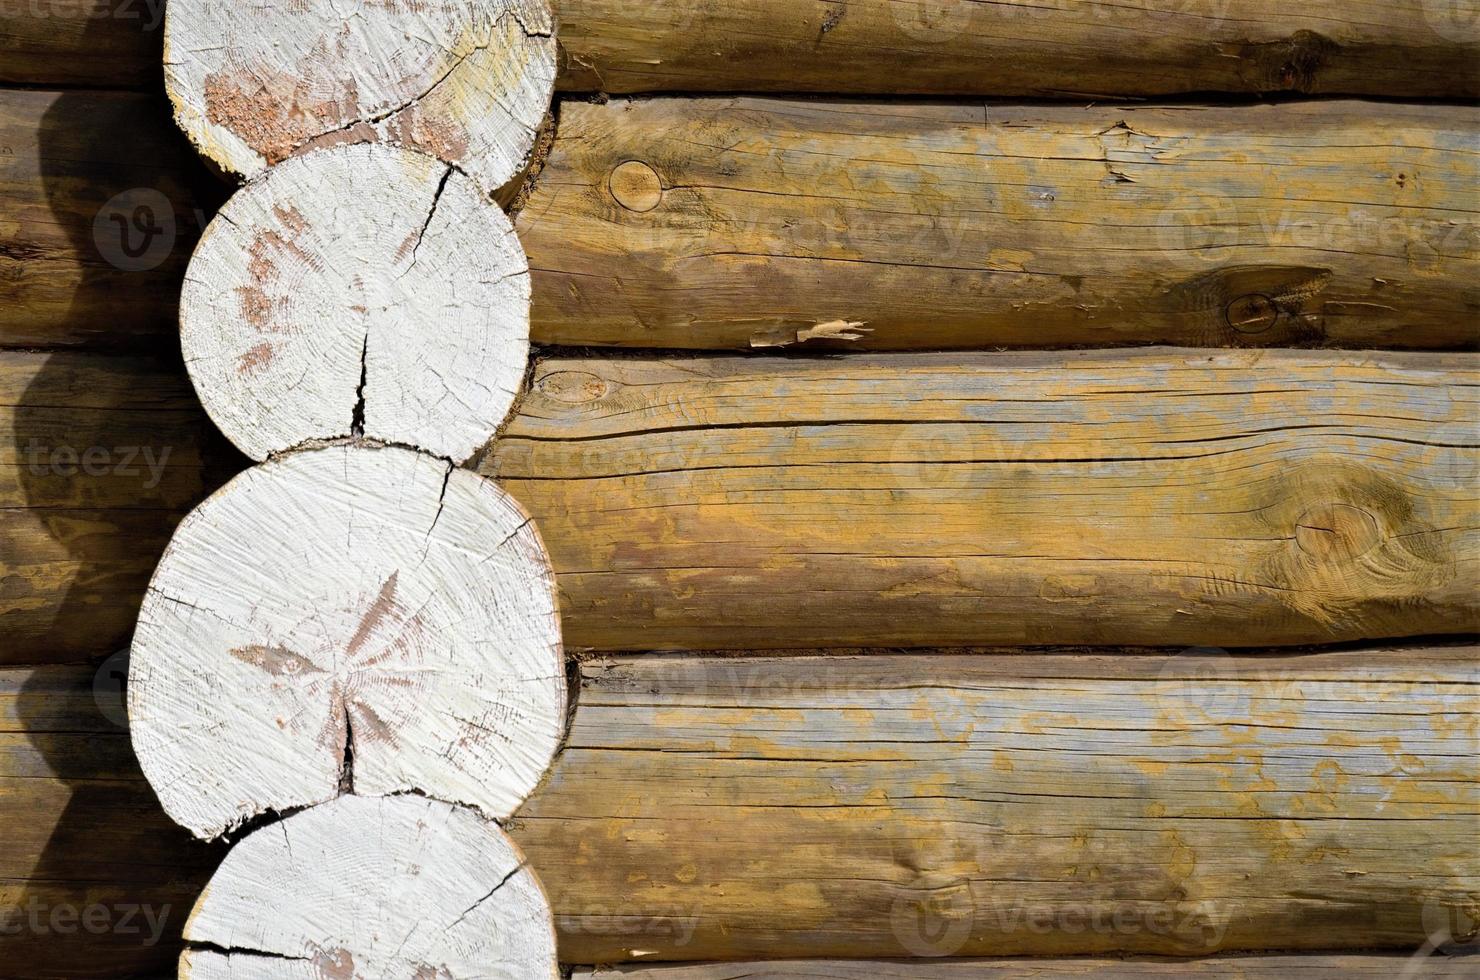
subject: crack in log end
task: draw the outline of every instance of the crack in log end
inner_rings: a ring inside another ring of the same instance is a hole
[[[361,356],[359,381],[356,390],[356,400],[352,413],[350,428],[351,435],[355,438],[362,438],[365,433],[366,389],[368,373],[368,353],[369,333],[367,329],[363,340]]]
[[[353,727],[347,699],[341,698],[337,708],[343,715],[343,741],[341,751],[341,765],[338,782],[338,793],[342,796],[354,795],[354,770]]]

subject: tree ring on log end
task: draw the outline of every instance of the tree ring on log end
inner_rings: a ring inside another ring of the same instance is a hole
[[[509,219],[457,171],[424,154],[379,145],[342,146],[295,158],[244,186],[210,223],[192,259],[181,297],[181,345],[194,385],[212,419],[243,452],[258,460],[309,441],[363,434],[383,442],[410,445],[461,462],[485,444],[506,416],[524,379],[529,348],[530,279],[528,263]]]
[[[156,570],[141,610],[133,644],[128,694],[135,753],[169,816],[201,838],[217,836],[260,814],[318,804],[348,792],[377,796],[410,791],[474,807],[495,820],[511,814],[537,784],[556,752],[564,728],[566,694],[553,573],[535,528],[518,504],[493,482],[410,450],[341,445],[295,453],[249,469],[202,504],[181,523]]]
[[[496,825],[460,808],[414,796],[373,799],[350,796],[294,815],[247,835],[228,853],[186,923],[180,976],[198,980],[421,978],[428,980],[554,980],[558,975],[555,932],[549,901],[516,845]]]
[[[553,19],[546,0],[438,0],[417,3],[395,0],[355,5],[349,17],[341,6],[319,0],[280,5],[216,0],[173,0],[165,24],[165,78],[177,121],[204,155],[229,171],[249,178],[303,150],[349,142],[387,142],[423,150],[465,170],[486,194],[491,194],[524,167],[553,94],[557,63]]]

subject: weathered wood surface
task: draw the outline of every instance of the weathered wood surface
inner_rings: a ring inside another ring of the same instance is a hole
[[[614,0],[556,0],[562,58],[560,86],[568,90],[645,91],[781,91],[1068,96],[1226,91],[1381,94],[1412,97],[1477,94],[1480,10],[1472,0],[1393,0],[1355,4],[1326,0],[1294,6],[1270,0],[1181,0],[1177,2],[967,3],[956,0],[858,0],[806,3],[789,0],[673,0],[647,5]],[[25,0],[0,7],[0,83],[106,86],[159,84],[162,0]]]
[[[1407,96],[1475,94],[1480,88],[1475,60],[1480,51],[1480,7],[1471,0],[1388,0],[1353,4],[1330,0],[1294,5],[1267,0],[1155,0],[1069,2],[926,0],[835,0],[805,4],[790,0],[674,0],[656,5],[622,0],[559,0],[564,89],[616,91],[782,91],[1060,96],[1147,95],[1208,91],[1385,94]]]
[[[583,664],[581,697],[567,745],[548,783],[517,816],[512,830],[551,894],[567,962],[774,957],[889,957],[931,955],[1069,955],[1114,951],[1196,956],[1226,950],[1416,947],[1440,924],[1477,920],[1477,711],[1475,650],[1358,652],[1295,657],[962,656],[747,659],[648,657]]]
[[[161,43],[165,0],[10,0],[0,5],[0,85],[157,88],[161,79]]]
[[[584,663],[570,741],[553,773],[509,828],[553,901],[565,962],[776,957],[893,957],[947,951],[966,956],[1088,953],[1123,949],[1191,956],[1238,948],[1415,947],[1439,934],[1462,938],[1477,917],[1476,648],[1456,647],[1253,657],[959,653],[734,658],[655,655]],[[0,671],[0,819],[9,828],[0,864],[7,904],[111,902],[173,906],[168,946],[201,885],[220,849],[202,849],[169,828],[127,752],[127,735],[98,716],[100,702],[122,717],[121,698],[95,700],[90,668]],[[119,975],[168,960],[138,936],[76,934],[74,944],[27,936],[16,977]]]
[[[1411,348],[1473,346],[1480,303],[1480,226],[1473,189],[1480,177],[1476,108],[1333,102],[1230,108],[1153,108],[858,104],[742,98],[677,98],[565,104],[551,155],[517,223],[534,272],[534,337],[548,343],[691,348],[769,347],[808,340],[824,346],[895,348],[1092,345],[1145,342],[1225,346],[1331,345]]]
[[[255,830],[235,845],[205,889],[186,926],[180,978],[188,980],[561,980],[550,906],[536,875],[497,823],[478,817],[473,811],[413,795],[374,798],[346,795]]]
[[[1476,437],[1477,355],[1157,349],[1105,352],[867,355],[831,358],[551,359],[537,365],[532,389],[483,465],[533,514],[557,570],[568,646],[612,649],[1081,644],[1262,646],[1473,631],[1480,611],[1480,441]]]
[[[181,517],[240,464],[240,458],[219,438],[198,405],[181,365],[164,361],[76,352],[46,354],[0,351],[0,636],[0,664],[54,662],[105,656],[127,643],[148,580],[170,534]]]
[[[113,978],[172,973],[182,930],[196,896],[225,849],[195,842],[165,816],[130,751],[122,694],[122,663],[102,669],[96,694],[93,668],[77,667],[0,670],[0,822],[5,846],[0,848],[0,958],[5,976],[19,980]]]
[[[554,578],[529,515],[496,483],[431,456],[401,448],[338,445],[290,453],[246,470],[181,522],[150,581],[131,645],[129,716],[141,765],[173,820],[204,839],[221,836],[254,817],[327,802],[347,790],[368,796],[416,792],[503,820],[519,806],[540,781],[559,747],[566,719],[566,686]]]
[[[1035,959],[857,960],[807,960],[647,966],[623,965],[574,971],[573,980],[905,980],[1066,980],[1089,977],[1099,980],[1139,980],[1144,977],[1209,978],[1216,980],[1345,980],[1349,978],[1445,978],[1449,980],[1473,980],[1480,963],[1469,957],[1430,956],[1417,961],[1408,953],[1385,954],[1235,955],[1198,959],[1102,958]]]
[[[210,197],[214,189],[197,183],[204,172],[171,122],[163,98],[126,93],[0,90],[0,346],[93,346],[173,348],[176,312],[181,279],[204,215],[200,199]]]

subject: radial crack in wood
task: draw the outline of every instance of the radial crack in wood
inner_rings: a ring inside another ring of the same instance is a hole
[[[421,149],[466,170],[483,192],[492,193],[519,171],[533,148],[536,131],[550,103],[555,77],[554,21],[545,0],[437,0],[431,4],[402,0],[356,5],[350,17],[339,5],[323,0],[286,5],[202,0],[177,0],[169,6],[165,36],[165,77],[178,122],[206,156],[233,173],[251,176],[305,149],[345,142],[385,141]]]
[[[209,226],[191,262],[181,299],[181,343],[193,383],[213,420],[238,447],[256,460],[306,442],[355,434],[419,448],[459,462],[476,452],[501,424],[523,383],[529,348],[530,286],[527,261],[507,216],[484,198],[464,175],[424,154],[375,145],[338,147],[287,161],[241,189]]]
[[[237,843],[211,881],[186,926],[180,977],[196,980],[368,980],[396,977],[417,980],[531,980],[558,976],[553,920],[545,894],[514,843],[494,824],[458,808],[418,797],[367,798],[345,797],[257,831]]]
[[[565,686],[552,574],[537,533],[524,512],[495,484],[408,450],[339,446],[293,454],[249,470],[202,504],[180,526],[157,569],[139,616],[128,686],[135,751],[169,815],[200,837],[214,837],[259,814],[321,803],[349,789],[366,796],[411,791],[476,807],[489,817],[504,818],[534,789],[558,747],[564,724]]]

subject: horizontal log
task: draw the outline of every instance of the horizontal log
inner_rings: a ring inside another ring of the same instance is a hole
[[[534,271],[534,335],[545,343],[690,348],[771,347],[799,343],[857,348],[1030,347],[1158,342],[1218,346],[1334,345],[1417,348],[1473,346],[1480,303],[1480,225],[1472,190],[1480,176],[1474,141],[1480,109],[1326,101],[1238,108],[1156,108],[855,104],[742,98],[674,99],[564,104],[553,150],[517,223]]]
[[[179,363],[79,352],[45,354],[0,351],[0,615],[6,640],[0,646],[0,664],[54,662],[105,656],[127,642],[150,574],[178,520],[241,463],[206,419]]]
[[[0,269],[0,347],[77,345],[175,348],[174,332],[180,282],[206,212],[203,202],[220,195],[173,124],[163,96],[79,91],[0,90]]]
[[[1270,646],[1473,631],[1480,609],[1480,504],[1474,493],[1480,462],[1474,427],[1477,355],[1278,351],[1208,352],[1164,348],[1105,352],[873,355],[838,358],[551,359],[537,365],[531,390],[483,465],[534,515],[558,575],[567,645],[603,649],[1082,644]]]
[[[1101,958],[1045,959],[950,959],[934,961],[908,960],[806,960],[646,966],[624,965],[574,971],[573,980],[825,980],[1062,980],[1091,977],[1101,980],[1138,980],[1145,977],[1206,977],[1215,980],[1346,980],[1353,977],[1386,980],[1407,975],[1416,977],[1473,980],[1477,963],[1472,958],[1431,956],[1416,961],[1410,954],[1359,954],[1235,955],[1197,959]]]
[[[166,818],[130,750],[122,692],[124,664],[115,661],[96,671],[86,667],[0,669],[0,820],[6,845],[0,849],[0,944],[7,977],[82,980],[173,974],[182,930],[195,898],[226,849],[197,842]]]
[[[1295,6],[1270,0],[1207,0],[1047,3],[1018,0],[988,4],[941,0],[855,0],[799,5],[791,0],[668,0],[660,4],[633,4],[617,0],[554,0],[562,51],[562,87],[568,90],[643,91],[782,91],[1060,96],[1149,95],[1205,91],[1347,93],[1414,97],[1477,95],[1480,79],[1473,66],[1480,49],[1477,8],[1472,1],[1391,0],[1357,6],[1327,0]],[[163,0],[18,0],[0,6],[0,83],[111,86],[157,85]]]
[[[1435,930],[1475,921],[1480,862],[1472,846],[1480,797],[1471,760],[1477,732],[1474,650],[1357,652],[1288,658],[1056,656],[964,656],[722,659],[655,656],[583,665],[581,696],[566,748],[545,788],[528,802],[511,829],[552,896],[566,961],[1084,954],[1116,951],[1200,956],[1223,950],[1416,947]]]
[[[1480,865],[1473,848],[1478,787],[1472,762],[1480,715],[1474,646],[1271,656],[1068,654],[740,657],[650,656],[582,663],[580,696],[564,755],[510,828],[553,901],[565,962],[923,955],[1211,954],[1221,949],[1410,948],[1466,938],[1479,915]],[[121,696],[106,671],[98,694],[90,667],[0,671],[0,822],[9,829],[0,860],[0,908],[37,908],[41,929],[28,920],[8,977],[117,977],[168,962],[185,910],[220,855],[170,830],[132,762],[122,720]],[[145,934],[77,932],[67,944],[43,929],[52,908],[170,905],[162,943],[145,947]]]
[[[1480,9],[1470,0],[1441,3],[1401,0],[1354,5],[1332,0],[1293,5],[1270,0],[1089,0],[1082,2],[919,0],[850,0],[798,5],[794,0],[674,0],[660,4],[635,4],[621,0],[558,0],[565,88],[613,92],[668,91],[788,91],[929,94],[949,93],[1048,96],[1156,95],[1205,91],[1382,94],[1406,96],[1475,94],[1480,88],[1474,60],[1480,52]]]

